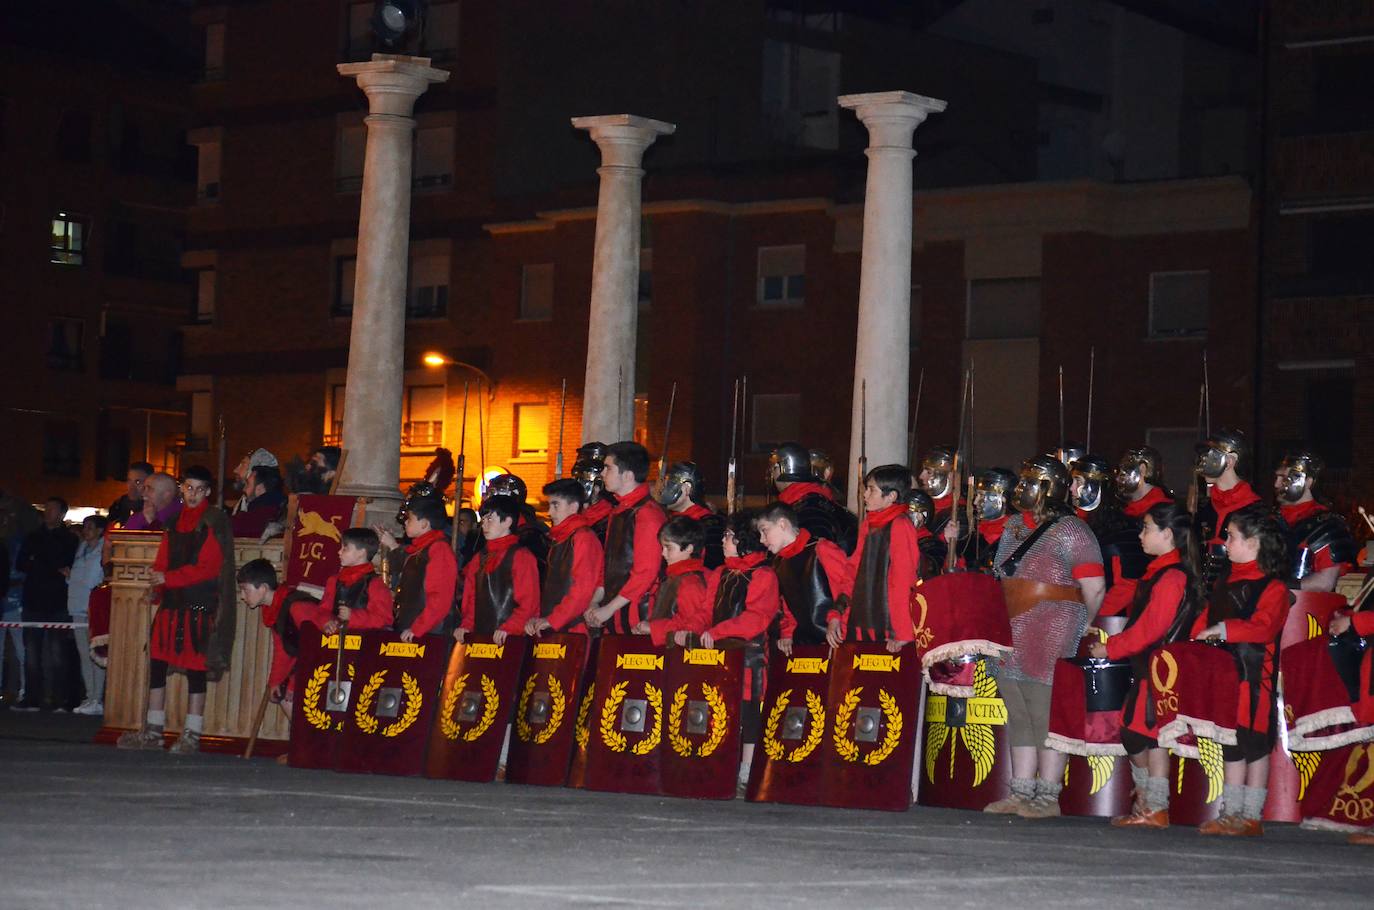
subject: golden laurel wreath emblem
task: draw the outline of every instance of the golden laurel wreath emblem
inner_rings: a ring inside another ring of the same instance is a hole
[[[887,724],[887,729],[883,739],[877,747],[862,757],[863,763],[873,767],[881,764],[899,746],[903,727],[903,717],[895,698],[884,689],[880,689],[878,695],[880,706]],[[856,742],[849,737],[849,724],[858,707],[863,686],[850,689],[836,710],[832,732],[832,738],[837,754],[846,761],[855,762],[860,759],[860,751]]]
[[[725,737],[729,712],[719,688],[701,683],[703,695],[711,709],[711,717],[707,737],[694,752],[699,757],[708,757],[715,752]],[[680,733],[681,716],[686,704],[688,684],[684,684],[676,690],[670,706],[668,736],[670,745],[677,754],[685,758],[693,757],[694,751],[691,741]]]
[[[1225,765],[1221,743],[1202,737],[1197,737],[1197,746],[1199,754],[1198,761],[1207,779],[1208,791],[1205,803],[1211,803],[1220,797],[1223,788]],[[1187,759],[1179,758],[1175,792],[1182,793]]]
[[[451,741],[456,741],[461,733],[465,742],[473,742],[480,738],[494,723],[499,705],[499,692],[493,680],[484,673],[480,678],[479,683],[483,696],[483,714],[471,728],[464,732],[459,724],[452,718],[467,680],[470,674],[464,673],[456,679],[441,707],[440,716],[441,731],[445,737]]]
[[[624,752],[628,742],[626,737],[616,727],[616,712],[626,695],[628,680],[613,685],[604,703],[600,726],[601,737],[606,746],[616,752]],[[658,746],[661,739],[663,722],[662,711],[663,705],[662,692],[651,683],[646,682],[644,687],[646,698],[653,711],[654,719],[651,731],[630,749],[633,754],[643,756],[653,751]]]
[[[787,689],[780,694],[769,714],[763,733],[762,746],[766,754],[771,760],[798,763],[807,758],[821,742],[825,727],[825,713],[824,702],[818,694],[809,690],[804,691],[808,714],[813,719],[804,740],[789,752],[777,736],[777,730],[789,704],[792,689]]]
[[[324,731],[329,730],[332,723],[327,710],[319,707],[321,692],[330,674],[331,665],[326,663],[316,668],[305,688],[302,704],[302,710],[307,722],[317,729]],[[350,678],[354,676],[354,667],[350,664],[347,669]],[[342,729],[342,720],[335,725],[336,732]]]
[[[382,735],[388,737],[395,737],[410,727],[418,717],[423,701],[423,696],[417,680],[408,673],[402,672],[402,686],[406,699],[405,709],[398,719],[380,730]],[[371,714],[372,703],[386,676],[386,670],[380,670],[373,673],[360,695],[356,704],[354,715],[357,726],[366,733],[371,734],[378,732],[379,720]]]
[[[1092,782],[1090,786],[1089,795],[1094,795],[1101,791],[1111,779],[1115,766],[1116,760],[1115,756],[1107,755],[1088,755],[1083,757],[1088,765],[1092,776]],[[1066,787],[1069,782],[1071,762],[1066,762],[1063,778],[1063,783]]]
[[[566,698],[560,682],[553,674],[549,674],[549,693],[551,701],[549,718],[538,733],[533,732],[527,717],[528,702],[537,684],[538,673],[534,673],[528,679],[520,697],[516,717],[516,732],[522,741],[543,744],[553,737],[559,728],[566,708]]]
[[[588,720],[590,707],[593,703],[595,692],[595,683],[591,682],[581,702],[575,724],[575,740],[578,747],[584,749],[588,746],[590,735]]]

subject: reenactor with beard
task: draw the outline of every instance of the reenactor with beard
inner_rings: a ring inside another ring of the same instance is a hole
[[[1156,505],[1172,501],[1172,495],[1163,485],[1162,455],[1151,446],[1140,446],[1128,450],[1121,458],[1114,473],[1114,487],[1121,505],[1120,513],[1132,534],[1138,535],[1143,525],[1144,515]],[[1126,614],[1133,600],[1139,577],[1125,571],[1117,571],[1115,566],[1107,565],[1112,580],[1098,615],[1106,617]],[[1109,554],[1104,551],[1104,559],[1111,560]]]
[[[1323,459],[1306,450],[1285,455],[1276,471],[1275,480],[1279,525],[1287,543],[1291,572],[1289,586],[1306,591],[1333,591],[1340,577],[1351,569],[1356,559],[1356,544],[1344,520],[1314,497],[1314,489],[1324,467]]]
[[[1120,609],[1129,606],[1136,582],[1142,577],[1149,562],[1139,539],[1141,520],[1129,518],[1124,514],[1115,492],[1112,469],[1102,457],[1090,454],[1078,458],[1070,467],[1071,485],[1070,492],[1075,514],[1086,522],[1096,535],[1103,560],[1107,593],[1104,598],[1104,607],[1116,588],[1121,588],[1124,601]]]

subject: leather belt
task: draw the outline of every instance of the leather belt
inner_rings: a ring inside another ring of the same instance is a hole
[[[1045,601],[1063,601],[1084,603],[1079,586],[1069,586],[1046,583],[1011,577],[1001,579],[1008,616],[1013,618],[1032,609],[1039,603]]]

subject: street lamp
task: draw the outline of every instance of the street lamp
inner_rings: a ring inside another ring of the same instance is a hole
[[[377,0],[371,21],[371,26],[376,38],[389,48],[394,48],[422,29],[426,3],[422,0]]]

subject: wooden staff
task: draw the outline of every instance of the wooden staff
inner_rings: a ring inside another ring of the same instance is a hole
[[[455,491],[453,525],[451,529],[451,548],[456,558],[459,554],[460,546],[458,527],[458,519],[461,508],[465,469],[465,442],[466,424],[469,395],[469,380],[464,380],[464,398],[460,434],[460,450],[456,462],[456,486]]]
[[[254,714],[251,729],[251,733],[244,752],[242,758],[247,759],[252,757],[269,702],[270,696],[273,688],[269,680],[265,687]]]
[[[1085,444],[1085,451],[1091,454],[1093,400],[1094,394],[1095,364],[1095,346],[1090,349],[1090,364]]]
[[[861,424],[860,453],[858,461],[858,477],[857,482],[858,488],[856,492],[858,517],[861,522],[866,512],[863,494],[866,476],[868,472],[866,450],[866,378],[861,383]]]
[[[222,509],[225,503],[224,494],[227,485],[225,476],[227,468],[227,436],[224,418],[222,413],[218,419],[218,435],[217,476],[218,480],[217,487],[217,506]]]
[[[555,459],[554,480],[562,479],[564,460],[564,429],[566,405],[566,378],[563,378],[561,387],[560,402],[558,447]]]
[[[737,499],[737,461],[736,450],[738,438],[738,430],[740,383],[736,378],[734,385],[731,437],[729,454],[726,474],[727,478],[726,503],[727,515],[733,515],[736,511],[738,506]]]
[[[919,372],[918,385],[908,437],[908,444],[909,454],[908,467],[915,469],[917,462],[917,429],[923,391],[924,373],[923,366]]]
[[[952,497],[951,514],[957,522],[962,481],[960,475],[963,465],[961,457],[963,443],[964,429],[966,423],[970,373],[966,371],[962,389],[958,436],[951,468],[950,489]],[[953,572],[957,564],[957,547],[952,546],[947,549],[946,571]]]
[[[661,493],[665,478],[667,466],[669,440],[676,397],[677,382],[674,381],[671,389],[669,406],[666,419],[665,428],[660,457],[658,461],[657,491]]]

